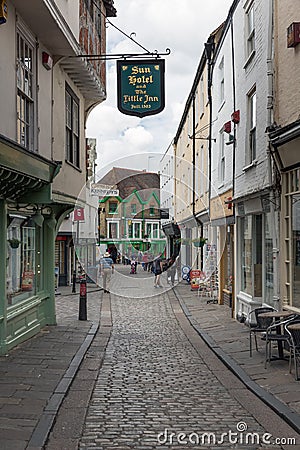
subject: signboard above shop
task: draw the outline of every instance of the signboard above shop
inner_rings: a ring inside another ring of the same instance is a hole
[[[127,60],[117,61],[118,109],[124,114],[143,117],[160,113],[165,108],[165,88],[164,84],[165,66],[165,60],[159,59],[149,59],[147,60]]]

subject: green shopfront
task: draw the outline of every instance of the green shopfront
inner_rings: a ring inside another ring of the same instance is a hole
[[[0,354],[5,354],[12,348],[37,333],[43,326],[56,323],[55,310],[54,257],[54,245],[57,227],[63,214],[70,205],[61,205],[53,203],[51,186],[54,178],[60,169],[60,163],[50,161],[34,153],[26,151],[19,146],[0,136],[0,256],[1,260],[0,269]]]

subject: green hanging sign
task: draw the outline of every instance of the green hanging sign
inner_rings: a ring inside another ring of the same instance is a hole
[[[160,59],[154,60],[127,60],[117,61],[118,104],[118,110],[124,114],[143,117],[160,113],[164,109],[165,103],[165,89],[164,85],[165,61]]]

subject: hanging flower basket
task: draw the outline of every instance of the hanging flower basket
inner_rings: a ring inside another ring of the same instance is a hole
[[[12,249],[13,247],[14,249],[18,248],[21,242],[22,241],[17,240],[19,239],[14,238],[13,239],[9,239],[8,241]]]
[[[181,238],[180,241],[181,245],[189,245],[190,243],[190,239],[186,238]]]
[[[193,240],[193,245],[196,247],[203,247],[207,241],[207,238],[201,238]]]

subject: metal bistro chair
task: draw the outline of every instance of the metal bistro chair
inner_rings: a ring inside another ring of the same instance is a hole
[[[285,328],[289,336],[290,353],[289,360],[289,370],[291,374],[292,357],[293,359],[294,357],[295,380],[298,381],[298,366],[300,363],[300,318],[298,315],[295,319],[286,324]],[[299,329],[298,327],[294,328],[290,326],[295,325],[297,325],[295,324],[299,324]]]
[[[277,359],[281,360],[286,359],[284,356],[284,343],[287,343],[289,345],[290,336],[286,330],[286,326],[287,326],[294,320],[295,316],[291,316],[291,317],[283,320],[274,322],[267,328],[265,337],[266,341],[265,364],[265,369],[268,361],[269,363],[273,359]],[[278,357],[272,357],[272,343],[276,342],[278,346]]]
[[[259,307],[249,312],[248,317],[249,324],[250,328],[249,332],[250,348],[249,347],[250,353],[250,357],[252,357],[252,335],[254,335],[256,348],[256,351],[258,351],[257,340],[256,334],[266,332],[267,328],[272,324],[273,320],[273,318],[266,318],[260,317],[260,314],[275,311],[275,309],[271,307]],[[251,315],[254,315],[256,324],[255,325],[251,325]]]

